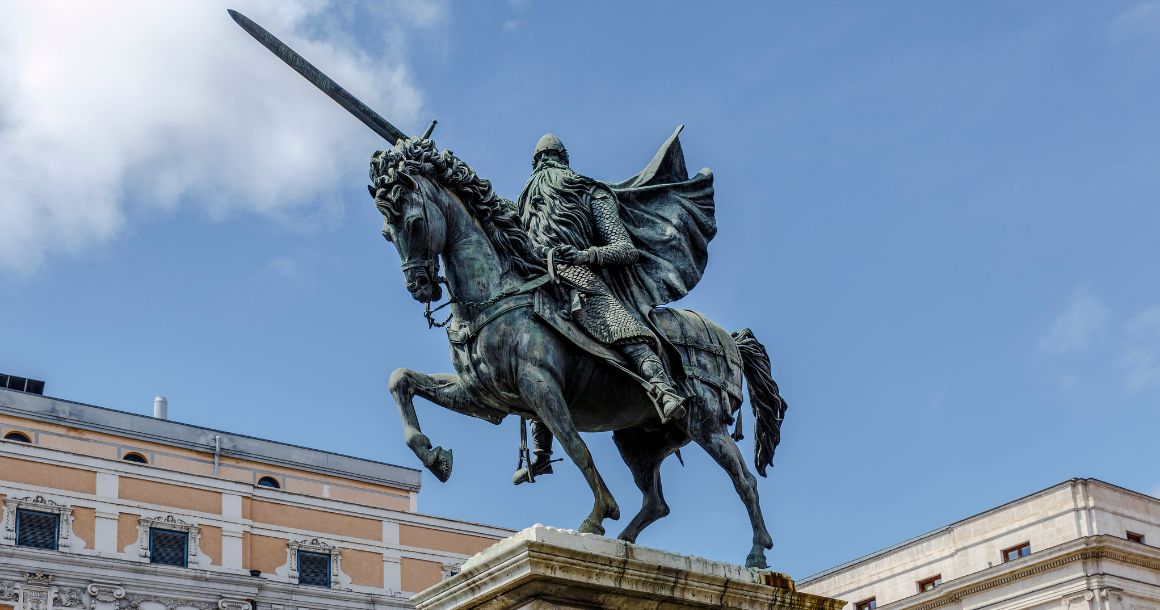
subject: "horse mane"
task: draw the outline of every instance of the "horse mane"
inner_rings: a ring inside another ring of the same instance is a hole
[[[491,243],[521,277],[527,278],[544,271],[545,267],[536,255],[529,237],[520,220],[514,203],[497,195],[489,181],[481,177],[465,162],[446,149],[438,151],[431,139],[408,138],[399,141],[391,150],[374,152],[370,165],[370,178],[372,183],[368,188],[375,199],[376,206],[385,217],[392,218],[400,214],[398,204],[404,192],[415,189],[414,176],[422,176],[449,190],[459,197],[470,215],[480,224]]]

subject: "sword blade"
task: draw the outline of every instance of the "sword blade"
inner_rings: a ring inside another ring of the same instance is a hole
[[[227,9],[229,14],[237,24],[270,51],[356,118],[393,145],[400,139],[407,139],[406,135],[400,130],[352,95],[288,46],[266,30],[242,14],[231,9]]]

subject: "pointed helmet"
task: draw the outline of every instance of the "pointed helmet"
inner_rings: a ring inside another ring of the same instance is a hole
[[[551,133],[547,133],[538,140],[533,153],[533,166],[537,161],[542,153],[549,150],[557,152],[563,162],[568,165],[569,160],[567,150],[559,138]]]

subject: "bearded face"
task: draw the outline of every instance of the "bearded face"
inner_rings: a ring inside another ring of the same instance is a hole
[[[593,246],[592,219],[588,204],[594,182],[574,172],[567,166],[552,160],[540,160],[519,197],[518,206],[521,219],[534,245],[541,248],[570,245],[580,250]]]

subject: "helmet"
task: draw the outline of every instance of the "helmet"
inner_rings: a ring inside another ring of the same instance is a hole
[[[549,133],[540,138],[535,147],[533,154],[533,164],[537,161],[539,157],[543,152],[551,150],[557,152],[564,163],[568,164],[568,154],[565,147],[558,137],[553,134]]]

